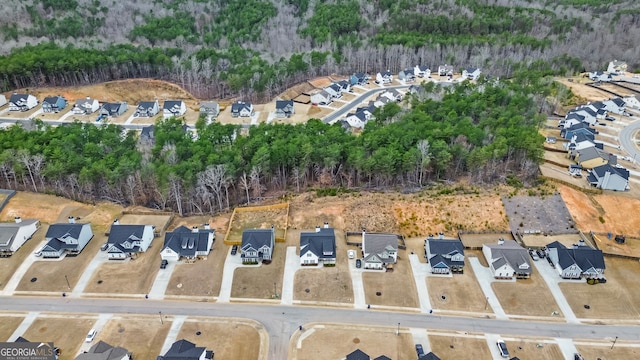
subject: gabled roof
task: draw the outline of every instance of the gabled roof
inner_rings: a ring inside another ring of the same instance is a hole
[[[418,65],[418,69],[423,72],[424,72],[428,70],[430,71],[429,67],[422,65]]]
[[[591,105],[596,109],[602,109],[606,107],[607,106],[600,101],[596,101],[589,104]]]
[[[568,120],[574,119],[579,121],[581,122],[586,118],[576,112],[571,112],[566,115],[565,119]]]
[[[330,88],[336,92],[340,92],[342,90],[341,86],[337,85],[339,84],[334,83],[328,86],[328,88]]]
[[[618,106],[621,107],[625,107],[626,103],[625,102],[622,98],[616,97],[617,98],[609,99]]]
[[[334,258],[336,257],[335,253],[336,245],[335,233],[333,228],[320,228],[319,231],[313,232],[301,232],[300,237],[300,257],[308,251],[311,252],[319,258]],[[331,255],[324,255],[325,252]]]
[[[231,109],[232,113],[238,113],[243,110],[245,109],[248,111],[250,111],[252,107],[252,104],[250,103],[245,102],[241,101],[237,101],[232,104],[232,108]]]
[[[273,246],[273,242],[274,230],[270,228],[271,229],[252,229],[244,230],[242,234],[242,250],[250,248],[259,249],[265,246],[269,247]]]
[[[172,232],[167,232],[165,236],[163,249],[168,247],[181,256],[194,257],[197,251],[198,252],[208,251],[208,244],[209,234],[214,233],[214,230],[199,229],[195,232],[185,226],[180,226]]]
[[[388,234],[379,234],[365,233],[363,241],[363,250],[367,250],[366,251],[368,255],[375,254],[380,254],[384,252],[389,251],[398,250],[398,239],[396,235]]]
[[[379,356],[372,360],[390,360],[392,359],[384,355],[381,355]]]
[[[439,255],[451,254],[455,252],[462,254],[464,254],[464,246],[460,240],[451,240],[435,239],[431,239],[427,241],[431,255],[432,254],[441,254]]]
[[[283,110],[287,108],[288,106],[293,107],[294,105],[293,100],[276,100],[276,109],[281,109]]]
[[[502,244],[485,244],[485,246],[491,249],[492,264],[494,269],[500,267],[506,263],[518,273],[523,273],[530,274],[532,270],[530,264],[528,251],[520,246],[515,240],[504,240]],[[527,265],[524,269],[519,267],[526,264]]]
[[[213,101],[208,101],[204,102],[201,102],[200,104],[200,108],[211,109],[215,110],[216,109],[218,108],[218,103]]]
[[[411,68],[409,69],[404,69],[403,71],[405,75],[415,75],[414,70],[415,69]]]
[[[428,352],[430,353],[425,354],[418,358],[418,360],[442,360],[432,352]]]
[[[578,159],[581,163],[582,162],[597,158],[603,158],[602,151],[601,151],[595,147],[588,147],[586,148],[580,149],[576,152],[578,152]]]
[[[594,139],[587,137],[587,135],[581,132],[579,132],[574,134],[574,139],[573,137],[572,142],[577,143],[575,144],[580,143],[586,141],[593,142],[592,140]]]
[[[112,224],[110,229],[108,238],[107,243],[112,244],[116,243],[120,244],[129,239],[134,240],[141,240],[143,236],[146,225],[115,224]]]
[[[89,224],[83,223],[57,223],[49,226],[49,227],[45,236],[46,239],[59,238],[69,236],[73,238],[78,239],[81,232],[84,226]]]
[[[65,100],[62,96],[56,95],[58,96],[53,96],[45,97],[43,101],[43,104],[47,103],[48,104],[56,104],[60,99]]]
[[[99,341],[99,342],[93,345],[87,352],[79,354],[74,360],[120,360],[128,354],[131,354],[127,349],[120,347],[115,347],[103,341]]]
[[[351,353],[346,356],[346,360],[370,360],[370,356],[359,349],[356,349]]]
[[[387,71],[382,71],[380,72],[381,76],[385,77],[390,76],[392,76],[392,74],[390,70],[385,70]]]
[[[123,106],[123,103],[104,103],[102,107],[102,109],[106,111],[110,114],[117,114],[120,109],[121,106]]]
[[[30,225],[39,221],[35,219],[29,219],[27,220],[23,220],[19,223],[12,222],[10,223],[0,223],[0,249],[9,248],[18,232],[21,227]]]
[[[153,109],[158,103],[157,101],[142,101],[138,104],[137,108],[145,111]]]
[[[183,339],[177,341],[173,343],[171,347],[164,356],[158,356],[158,360],[198,360],[206,350],[204,347],[197,347],[195,344]]]
[[[626,180],[630,179],[629,178],[629,172],[627,169],[623,168],[614,167],[609,164],[605,164],[600,166],[599,166],[592,169],[593,172],[600,178],[604,177],[606,174],[606,172],[610,172],[612,174],[616,174]]]
[[[366,74],[364,73],[354,73],[353,76],[354,76],[360,80],[365,80],[366,78]]]
[[[33,96],[34,95],[26,94],[13,93],[10,98],[10,102],[16,104],[20,102],[24,102],[29,96]]]
[[[587,113],[594,117],[598,114],[591,108],[586,106],[583,106],[576,110],[578,112],[582,111]]]
[[[86,98],[78,99],[75,104],[75,106],[85,108],[91,108],[92,105],[97,101],[96,99],[92,99],[89,97]]]
[[[348,88],[350,85],[350,83],[349,82],[345,80],[342,80],[336,83],[343,89],[343,90]]]
[[[466,69],[467,73],[474,73],[477,69],[478,71],[478,68],[470,67]]]
[[[356,111],[355,113],[351,113],[347,114],[347,117],[354,116],[356,117],[363,122],[366,122],[367,120],[367,116],[365,112],[363,111]]]

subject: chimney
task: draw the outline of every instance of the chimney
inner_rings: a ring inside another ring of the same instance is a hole
[[[366,233],[366,229],[364,228],[362,228],[362,242],[364,246],[364,242]]]
[[[90,100],[90,96],[88,96],[87,95],[86,100]]]
[[[439,239],[442,239],[440,240],[444,239],[444,235],[441,231],[439,234]]]
[[[499,238],[498,241],[498,245],[502,245],[504,244],[504,240],[503,238]]]
[[[204,229],[206,230],[210,230],[211,228],[210,229],[210,225],[209,223],[205,223],[204,225]]]
[[[329,223],[328,222],[324,222],[324,228],[327,229],[329,228]]]
[[[75,218],[71,216],[68,217],[68,222],[71,224],[75,224]]]
[[[14,218],[15,222],[16,223],[20,223],[22,222],[21,217],[18,216]]]
[[[120,225],[119,220],[120,219],[116,218],[113,223],[113,225]]]
[[[198,228],[197,226],[193,226],[192,228],[192,232],[194,233],[198,233]]]
[[[321,232],[320,231],[320,226],[316,226],[315,231],[317,233]]]

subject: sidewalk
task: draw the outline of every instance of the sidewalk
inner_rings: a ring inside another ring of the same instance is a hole
[[[296,246],[289,246],[286,250],[286,258],[285,263],[283,280],[281,298],[281,304],[286,305],[293,305],[293,297],[295,273],[301,268],[300,263],[299,257],[296,253]]]
[[[468,259],[471,266],[488,303],[491,307],[497,319],[502,320],[508,319],[496,295],[491,286],[494,279],[489,270],[480,264],[478,258],[474,257],[469,257]]]
[[[430,313],[433,308],[431,304],[427,285],[426,284],[426,279],[429,274],[430,269],[429,265],[420,263],[418,255],[414,254],[409,254],[409,258],[414,279],[419,299],[420,305],[420,309],[422,313]]]

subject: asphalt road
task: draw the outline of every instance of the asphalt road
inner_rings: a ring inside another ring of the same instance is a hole
[[[410,87],[412,85],[397,85],[393,86],[388,86],[369,90],[361,94],[354,99],[337,110],[326,116],[322,120],[323,122],[328,123],[332,122],[346,114],[352,109],[358,106],[363,100],[372,95],[376,93],[386,91],[392,89],[405,89]]]
[[[7,311],[38,311],[76,313],[153,314],[194,316],[241,317],[257,320],[264,325],[269,334],[269,359],[278,360],[287,358],[290,337],[300,326],[312,322],[346,323],[395,327],[399,323],[404,327],[410,327],[467,332],[481,332],[519,336],[529,336],[602,340],[615,339],[640,342],[640,326],[571,324],[565,323],[501,320],[481,318],[470,318],[368,310],[363,310],[257,304],[192,302],[112,299],[81,299],[41,297],[0,297],[0,309]]]
[[[640,120],[638,117],[634,117],[635,121],[624,128],[620,131],[619,138],[620,143],[623,148],[629,153],[631,158],[635,159],[635,161],[640,161],[640,152],[637,146],[634,138],[634,134],[640,129]]]

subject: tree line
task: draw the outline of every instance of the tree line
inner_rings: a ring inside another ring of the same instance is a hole
[[[139,138],[135,131],[126,132],[116,124],[98,125],[76,122],[53,128],[35,119],[34,129],[29,131],[17,125],[0,131],[0,187],[58,194],[70,198],[90,202],[103,200],[162,209],[172,209],[180,213],[214,213],[262,196],[266,191],[299,192],[312,188],[419,188],[437,182],[467,177],[476,183],[497,183],[514,176],[525,181],[535,181],[542,154],[542,139],[537,130],[546,117],[538,112],[548,110],[547,98],[552,97],[552,78],[541,78],[542,72],[519,72],[515,81],[486,80],[477,85],[467,83],[443,88],[431,82],[415,95],[408,95],[402,103],[390,103],[375,112],[375,121],[370,121],[358,137],[343,129],[339,123],[330,125],[316,119],[300,125],[262,123],[250,128],[247,135],[241,135],[238,126],[215,123],[207,124],[203,117],[196,123],[195,134],[185,130],[181,119],[173,118],[156,121],[153,140]]]

